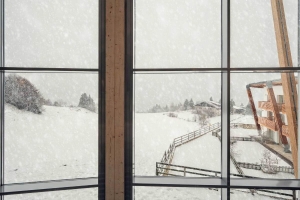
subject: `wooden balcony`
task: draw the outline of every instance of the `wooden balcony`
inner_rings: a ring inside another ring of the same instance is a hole
[[[289,136],[288,126],[287,125],[283,125],[282,128],[282,134],[286,136],[286,137],[290,137]]]
[[[267,101],[259,101],[258,104],[258,108],[268,111],[272,111],[273,113],[273,111],[272,107],[271,102]],[[280,112],[285,113],[285,104],[277,104],[279,111]]]
[[[270,129],[274,131],[277,131],[277,128],[275,122],[265,117],[258,117],[258,122],[261,126],[268,127],[266,128]]]

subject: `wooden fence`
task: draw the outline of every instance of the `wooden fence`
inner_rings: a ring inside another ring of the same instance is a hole
[[[220,128],[220,124],[219,122],[208,126],[202,127],[202,128],[198,130],[181,136],[174,139],[175,146],[177,147],[181,145],[191,141],[207,133],[217,129]]]
[[[156,176],[178,176],[183,177],[187,176],[192,177],[198,176],[205,177],[221,177],[221,172],[219,171],[205,169],[190,167],[186,166],[169,164],[157,162],[156,165]],[[284,197],[291,197],[294,195],[282,193],[269,190],[260,190],[262,191],[271,194],[281,195]],[[249,178],[261,178],[259,177],[249,176],[245,175],[230,173],[231,176]],[[252,189],[248,189],[250,190],[253,195],[255,191]]]
[[[247,163],[243,162],[239,162],[236,164],[240,167],[248,169],[261,170],[261,165],[259,164]],[[294,174],[294,169],[290,167],[284,166],[275,166],[276,171],[279,172],[289,173]]]
[[[170,164],[171,164],[175,151],[176,147],[191,141],[204,135],[209,132],[217,129],[220,128],[220,124],[219,122],[217,123],[203,127],[200,129],[187,134],[181,136],[174,139],[172,143],[170,145],[167,151],[165,151],[161,160],[161,163]],[[167,173],[168,169],[166,168],[164,172],[160,172],[163,173]]]

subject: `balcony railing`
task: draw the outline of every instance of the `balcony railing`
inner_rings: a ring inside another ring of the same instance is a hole
[[[271,102],[267,101],[259,101],[258,104],[258,108],[268,111],[272,111],[273,112],[272,106]],[[279,103],[277,104],[279,111],[280,112],[285,113],[285,104]]]
[[[288,137],[289,137],[288,125],[287,127],[287,125],[283,125],[282,128],[282,134]]]
[[[277,128],[275,122],[265,117],[258,117],[258,123],[263,126],[268,128],[269,129],[274,130],[272,131],[277,131]]]

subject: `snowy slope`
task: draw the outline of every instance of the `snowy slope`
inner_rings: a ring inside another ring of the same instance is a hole
[[[160,113],[136,113],[135,116],[135,154],[134,152],[135,160],[135,175],[146,175],[151,176],[155,175],[156,162],[160,162],[164,152],[165,152],[176,137],[186,134],[195,130],[199,129],[199,125],[194,122],[190,122],[181,119],[169,117]]]
[[[6,103],[5,108],[5,183],[22,182],[27,182],[47,180],[74,178],[97,176],[98,144],[98,115],[85,109],[79,108],[44,106],[44,112],[40,115],[31,113],[31,112],[19,110],[12,106]]]

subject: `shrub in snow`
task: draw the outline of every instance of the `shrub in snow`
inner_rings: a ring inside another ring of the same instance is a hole
[[[178,116],[178,115],[172,112],[168,113],[168,116],[171,117],[177,118]]]
[[[53,104],[54,106],[61,107],[66,107],[67,105],[68,104],[64,101],[60,99],[60,100],[55,101]]]
[[[271,156],[271,152],[267,150],[264,150],[263,155],[262,154],[263,158],[259,160],[261,160],[261,167],[262,171],[266,173],[273,174],[277,173],[278,158],[277,160],[276,156],[275,158]]]
[[[81,107],[89,110],[93,112],[97,111],[96,110],[96,106],[93,100],[90,96],[90,94],[88,97],[86,93],[85,93],[81,95],[78,107]]]
[[[16,75],[9,75],[5,77],[5,89],[4,87],[5,93],[5,102],[11,104],[15,106],[19,109],[26,110],[34,113],[39,114],[42,112],[42,107],[44,100],[40,93],[33,84],[26,79],[20,76]]]

